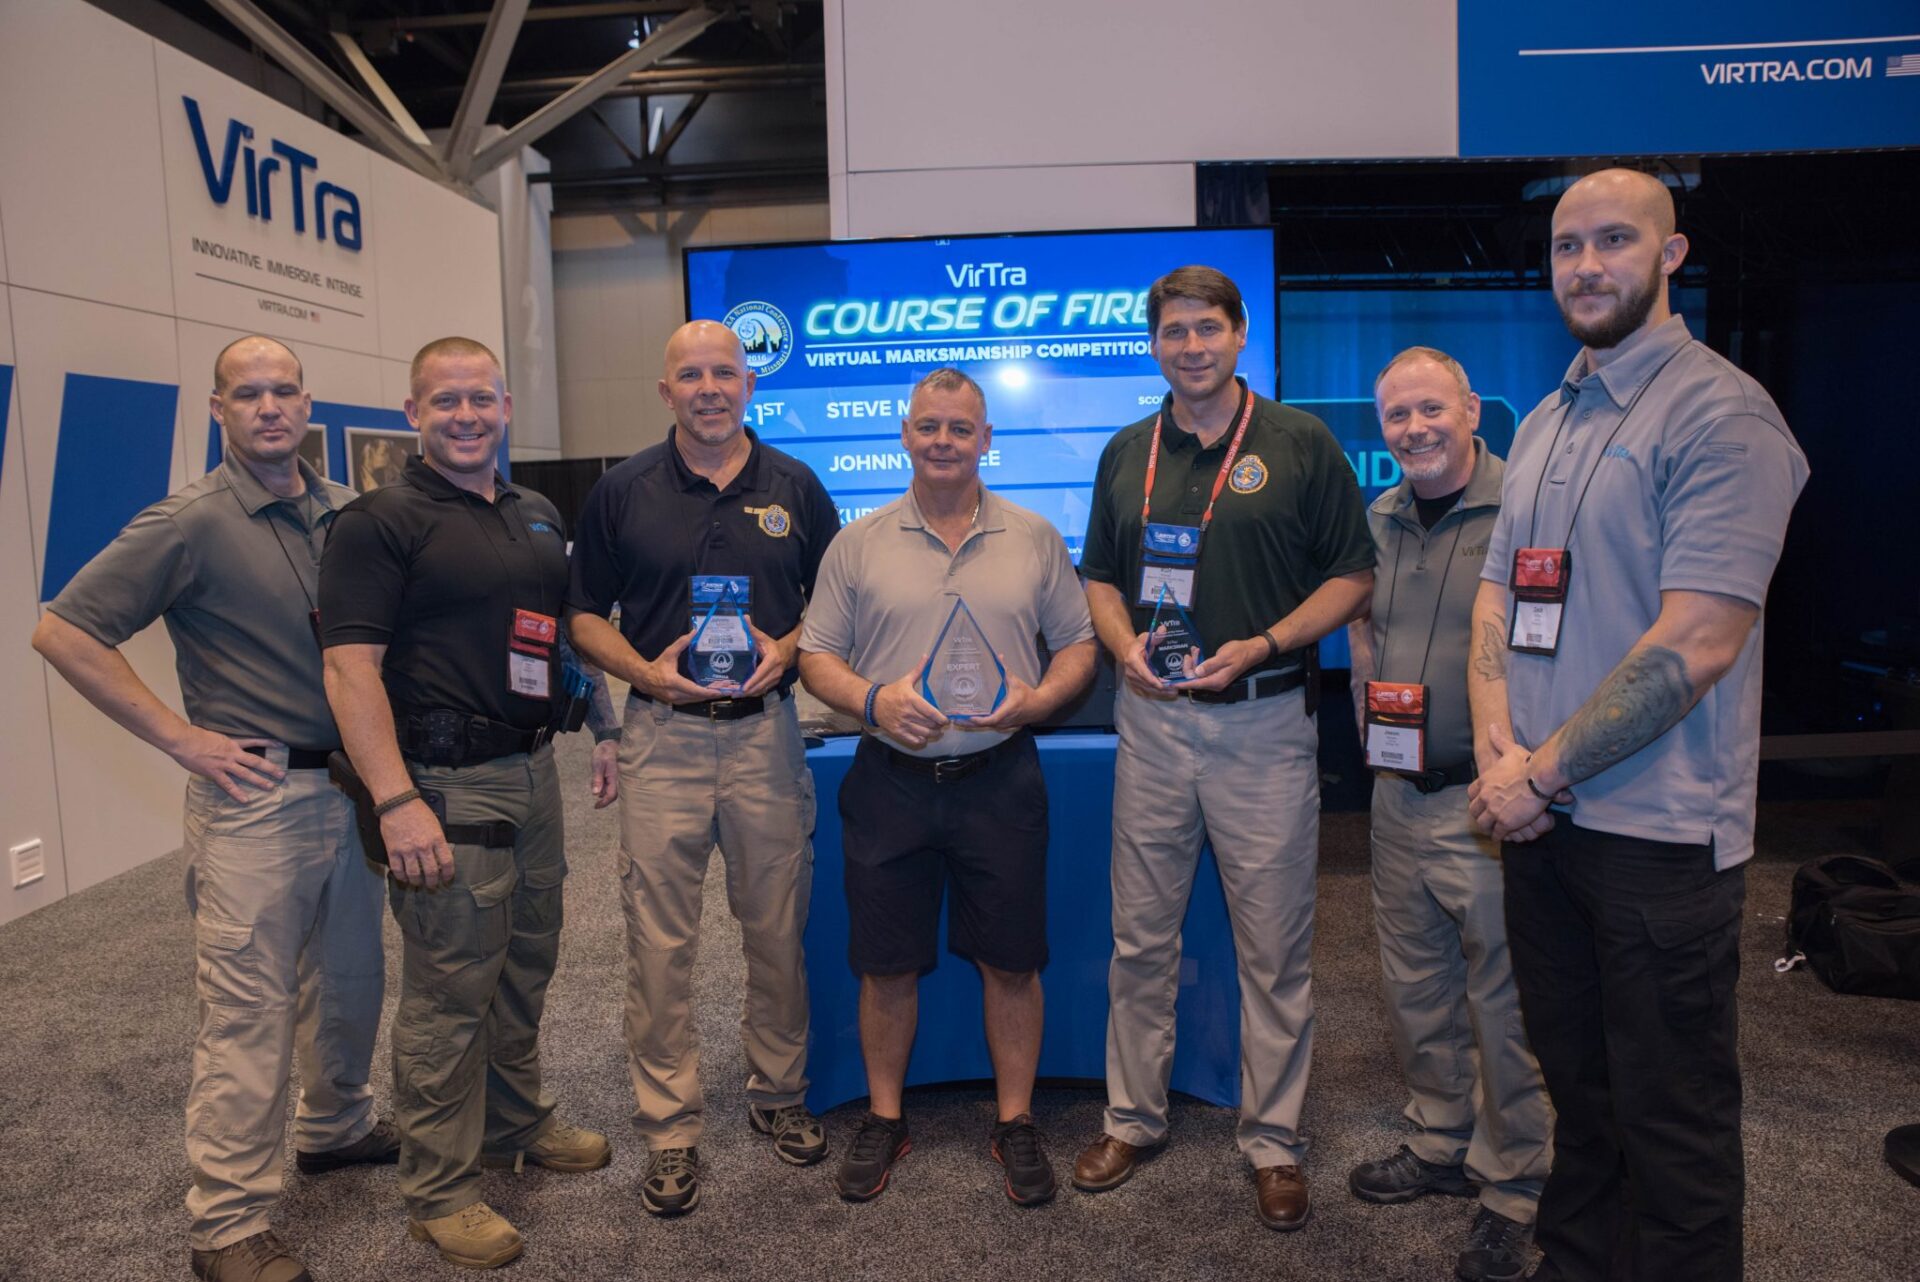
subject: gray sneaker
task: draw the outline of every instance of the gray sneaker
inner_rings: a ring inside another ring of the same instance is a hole
[[[774,1109],[765,1109],[749,1105],[749,1121],[756,1132],[771,1136],[775,1153],[783,1161],[795,1166],[806,1166],[816,1163],[826,1156],[828,1149],[822,1124],[804,1105],[796,1104]]]
[[[1451,1196],[1470,1196],[1475,1190],[1460,1166],[1446,1166],[1425,1162],[1404,1145],[1394,1155],[1384,1160],[1364,1163],[1354,1168],[1349,1177],[1349,1189],[1356,1196],[1372,1203],[1395,1204],[1410,1201],[1430,1193]]]
[[[699,1158],[695,1147],[657,1149],[650,1154],[648,1169],[640,1188],[640,1200],[643,1208],[654,1215],[671,1216],[689,1212],[697,1206],[700,1194]]]
[[[207,1282],[311,1282],[311,1276],[302,1263],[287,1250],[269,1229],[213,1251],[192,1250],[191,1267],[195,1276]]]
[[[1467,1245],[1456,1260],[1456,1277],[1462,1282],[1513,1282],[1524,1277],[1530,1262],[1533,1226],[1513,1220],[1483,1206],[1479,1211],[1469,1232]]]

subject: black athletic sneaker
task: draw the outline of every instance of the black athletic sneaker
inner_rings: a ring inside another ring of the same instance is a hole
[[[1517,1222],[1483,1206],[1478,1212],[1469,1233],[1468,1242],[1457,1259],[1456,1276],[1462,1282],[1513,1282],[1524,1277],[1530,1261],[1533,1225]]]
[[[991,1133],[991,1155],[1004,1169],[1006,1194],[1016,1205],[1036,1205],[1048,1201],[1054,1196],[1056,1185],[1053,1170],[1030,1114],[1023,1113],[1011,1121],[997,1123]]]
[[[1361,1199],[1380,1204],[1395,1204],[1413,1200],[1430,1193],[1451,1196],[1470,1196],[1475,1190],[1461,1166],[1446,1166],[1430,1163],[1414,1154],[1409,1147],[1403,1145],[1394,1155],[1383,1160],[1363,1163],[1353,1169],[1349,1178],[1350,1191]]]
[[[867,1112],[847,1149],[834,1178],[834,1185],[840,1196],[849,1201],[866,1201],[878,1196],[886,1188],[894,1162],[911,1151],[911,1142],[904,1119],[884,1119]]]
[[[656,1150],[650,1154],[648,1168],[640,1188],[640,1200],[644,1209],[655,1215],[670,1216],[689,1212],[697,1206],[700,1193],[700,1180],[698,1150],[689,1146]]]

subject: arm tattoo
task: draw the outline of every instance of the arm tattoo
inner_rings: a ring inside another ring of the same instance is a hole
[[[1483,621],[1481,646],[1474,660],[1474,670],[1481,679],[1491,682],[1504,681],[1507,673],[1504,642],[1498,626],[1493,621]]]
[[[1570,785],[1588,779],[1636,753],[1680,721],[1698,699],[1688,680],[1684,659],[1675,651],[1657,646],[1648,646],[1630,653],[1564,725],[1559,734],[1559,764]]]

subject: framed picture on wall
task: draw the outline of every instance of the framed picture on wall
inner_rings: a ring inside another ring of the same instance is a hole
[[[354,428],[346,428],[345,433],[351,487],[362,494],[399,483],[406,459],[419,453],[419,437],[417,432]]]
[[[323,478],[329,478],[326,444],[326,430],[324,426],[310,426],[299,446],[299,455]]]

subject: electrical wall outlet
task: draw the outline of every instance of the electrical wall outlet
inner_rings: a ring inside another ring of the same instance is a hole
[[[9,848],[12,887],[16,889],[24,887],[43,879],[46,871],[45,851],[42,841],[35,839]]]

